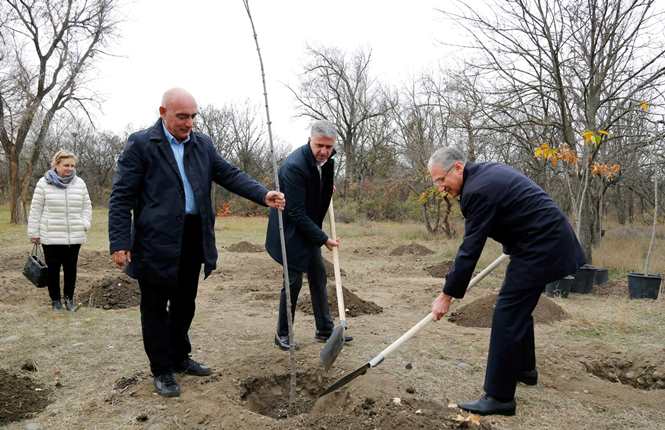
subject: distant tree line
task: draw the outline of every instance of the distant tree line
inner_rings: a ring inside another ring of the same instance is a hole
[[[551,194],[568,214],[589,257],[602,236],[604,219],[610,214],[621,223],[638,222],[653,208],[653,178],[665,174],[665,113],[663,95],[665,87],[665,37],[662,32],[663,20],[653,1],[506,0],[479,11],[459,1],[454,8],[438,11],[469,35],[464,49],[474,53],[473,59],[423,74],[398,87],[387,85],[372,68],[372,50],[346,52],[330,47],[309,47],[300,80],[289,88],[297,102],[296,116],[312,119],[329,119],[338,129],[337,195],[340,219],[421,220],[429,233],[454,236],[455,204],[432,187],[426,164],[435,149],[452,145],[463,150],[470,161],[499,161],[525,172]],[[0,157],[0,194],[12,207],[12,221],[18,222],[35,182],[48,166],[48,157],[58,148],[69,148],[80,156],[78,171],[87,180],[94,202],[106,204],[115,163],[128,134],[98,132],[84,114],[88,101],[80,83],[93,54],[83,58],[80,46],[75,57],[67,50],[74,41],[95,53],[113,30],[112,0],[57,2],[94,18],[84,21],[90,27],[86,37],[58,36],[70,31],[58,23],[65,11],[53,12],[51,36],[42,36],[31,61],[25,59],[34,49],[18,44],[16,33],[34,42],[36,24],[25,20],[26,9],[36,4],[8,0],[0,9],[0,139],[3,151]],[[273,181],[264,119],[258,106],[247,103],[201,107],[196,128],[211,136],[221,155],[268,185]],[[251,214],[264,211],[218,189],[214,199],[220,213]],[[53,56],[72,63],[58,73],[57,62],[48,63]],[[291,149],[278,145],[277,159],[283,160]]]

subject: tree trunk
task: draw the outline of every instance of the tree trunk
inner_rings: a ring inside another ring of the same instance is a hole
[[[19,162],[18,155],[14,150],[8,154],[9,170],[9,193],[10,215],[10,223],[15,224],[25,224],[27,221],[21,190],[21,184],[19,170]]]
[[[579,221],[580,227],[578,238],[583,248],[586,258],[587,264],[592,264],[593,258],[594,228],[594,216],[592,208],[593,204],[590,199],[587,199],[580,212],[581,217]]]

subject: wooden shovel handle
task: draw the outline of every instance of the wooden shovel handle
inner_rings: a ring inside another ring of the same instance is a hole
[[[412,337],[424,327],[430,323],[433,319],[433,315],[431,312],[415,325],[394,342],[369,361],[370,367],[374,367],[381,363],[387,355],[388,355]],[[486,276],[505,260],[509,258],[507,254],[502,254],[489,265],[469,282],[467,289],[471,288]]]
[[[332,252],[334,272],[338,309],[341,325],[346,328],[346,322],[344,301],[340,267],[338,247],[333,247]],[[337,240],[336,227],[332,197],[331,199],[328,211],[329,216],[331,237],[333,240]]]

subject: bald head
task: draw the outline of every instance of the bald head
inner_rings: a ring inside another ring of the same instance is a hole
[[[166,128],[177,140],[182,141],[188,138],[193,126],[194,120],[198,110],[196,102],[193,96],[188,92],[181,88],[173,88],[168,90],[163,94],[160,109],[159,107],[160,116]]]
[[[196,106],[196,102],[194,98],[190,93],[185,90],[181,88],[171,88],[163,94],[161,102],[161,106],[166,107],[174,103],[181,102],[187,102],[192,103]]]

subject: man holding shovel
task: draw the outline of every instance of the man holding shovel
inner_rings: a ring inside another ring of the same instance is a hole
[[[291,316],[293,322],[298,296],[302,286],[302,274],[307,274],[316,328],[315,339],[325,343],[332,333],[334,325],[330,314],[326,287],[327,279],[320,248],[323,244],[330,250],[340,245],[338,240],[329,238],[322,229],[322,224],[330,203],[333,191],[334,162],[332,158],[337,134],[334,125],[328,121],[318,120],[312,124],[308,143],[292,152],[279,169],[279,182],[287,202],[283,215],[284,231],[286,245],[292,309]],[[277,211],[271,209],[267,228],[266,249],[270,256],[280,264],[283,264],[279,234]],[[280,296],[278,323],[274,341],[276,346],[285,351],[289,349],[286,291],[283,285]],[[348,335],[344,340],[348,342],[353,339]]]
[[[447,313],[452,299],[463,297],[488,236],[502,244],[504,252],[511,257],[494,311],[484,387],[485,393],[479,400],[458,404],[461,409],[480,415],[514,415],[516,407],[514,396],[518,381],[532,386],[537,383],[533,320],[532,313],[546,284],[573,273],[585,262],[584,254],[566,217],[551,198],[537,185],[524,175],[509,167],[498,163],[466,163],[462,152],[453,148],[441,148],[431,156],[428,166],[433,181],[440,191],[459,198],[461,211],[465,219],[465,233],[453,265],[447,275],[443,291],[432,304],[432,314],[437,320]]]

